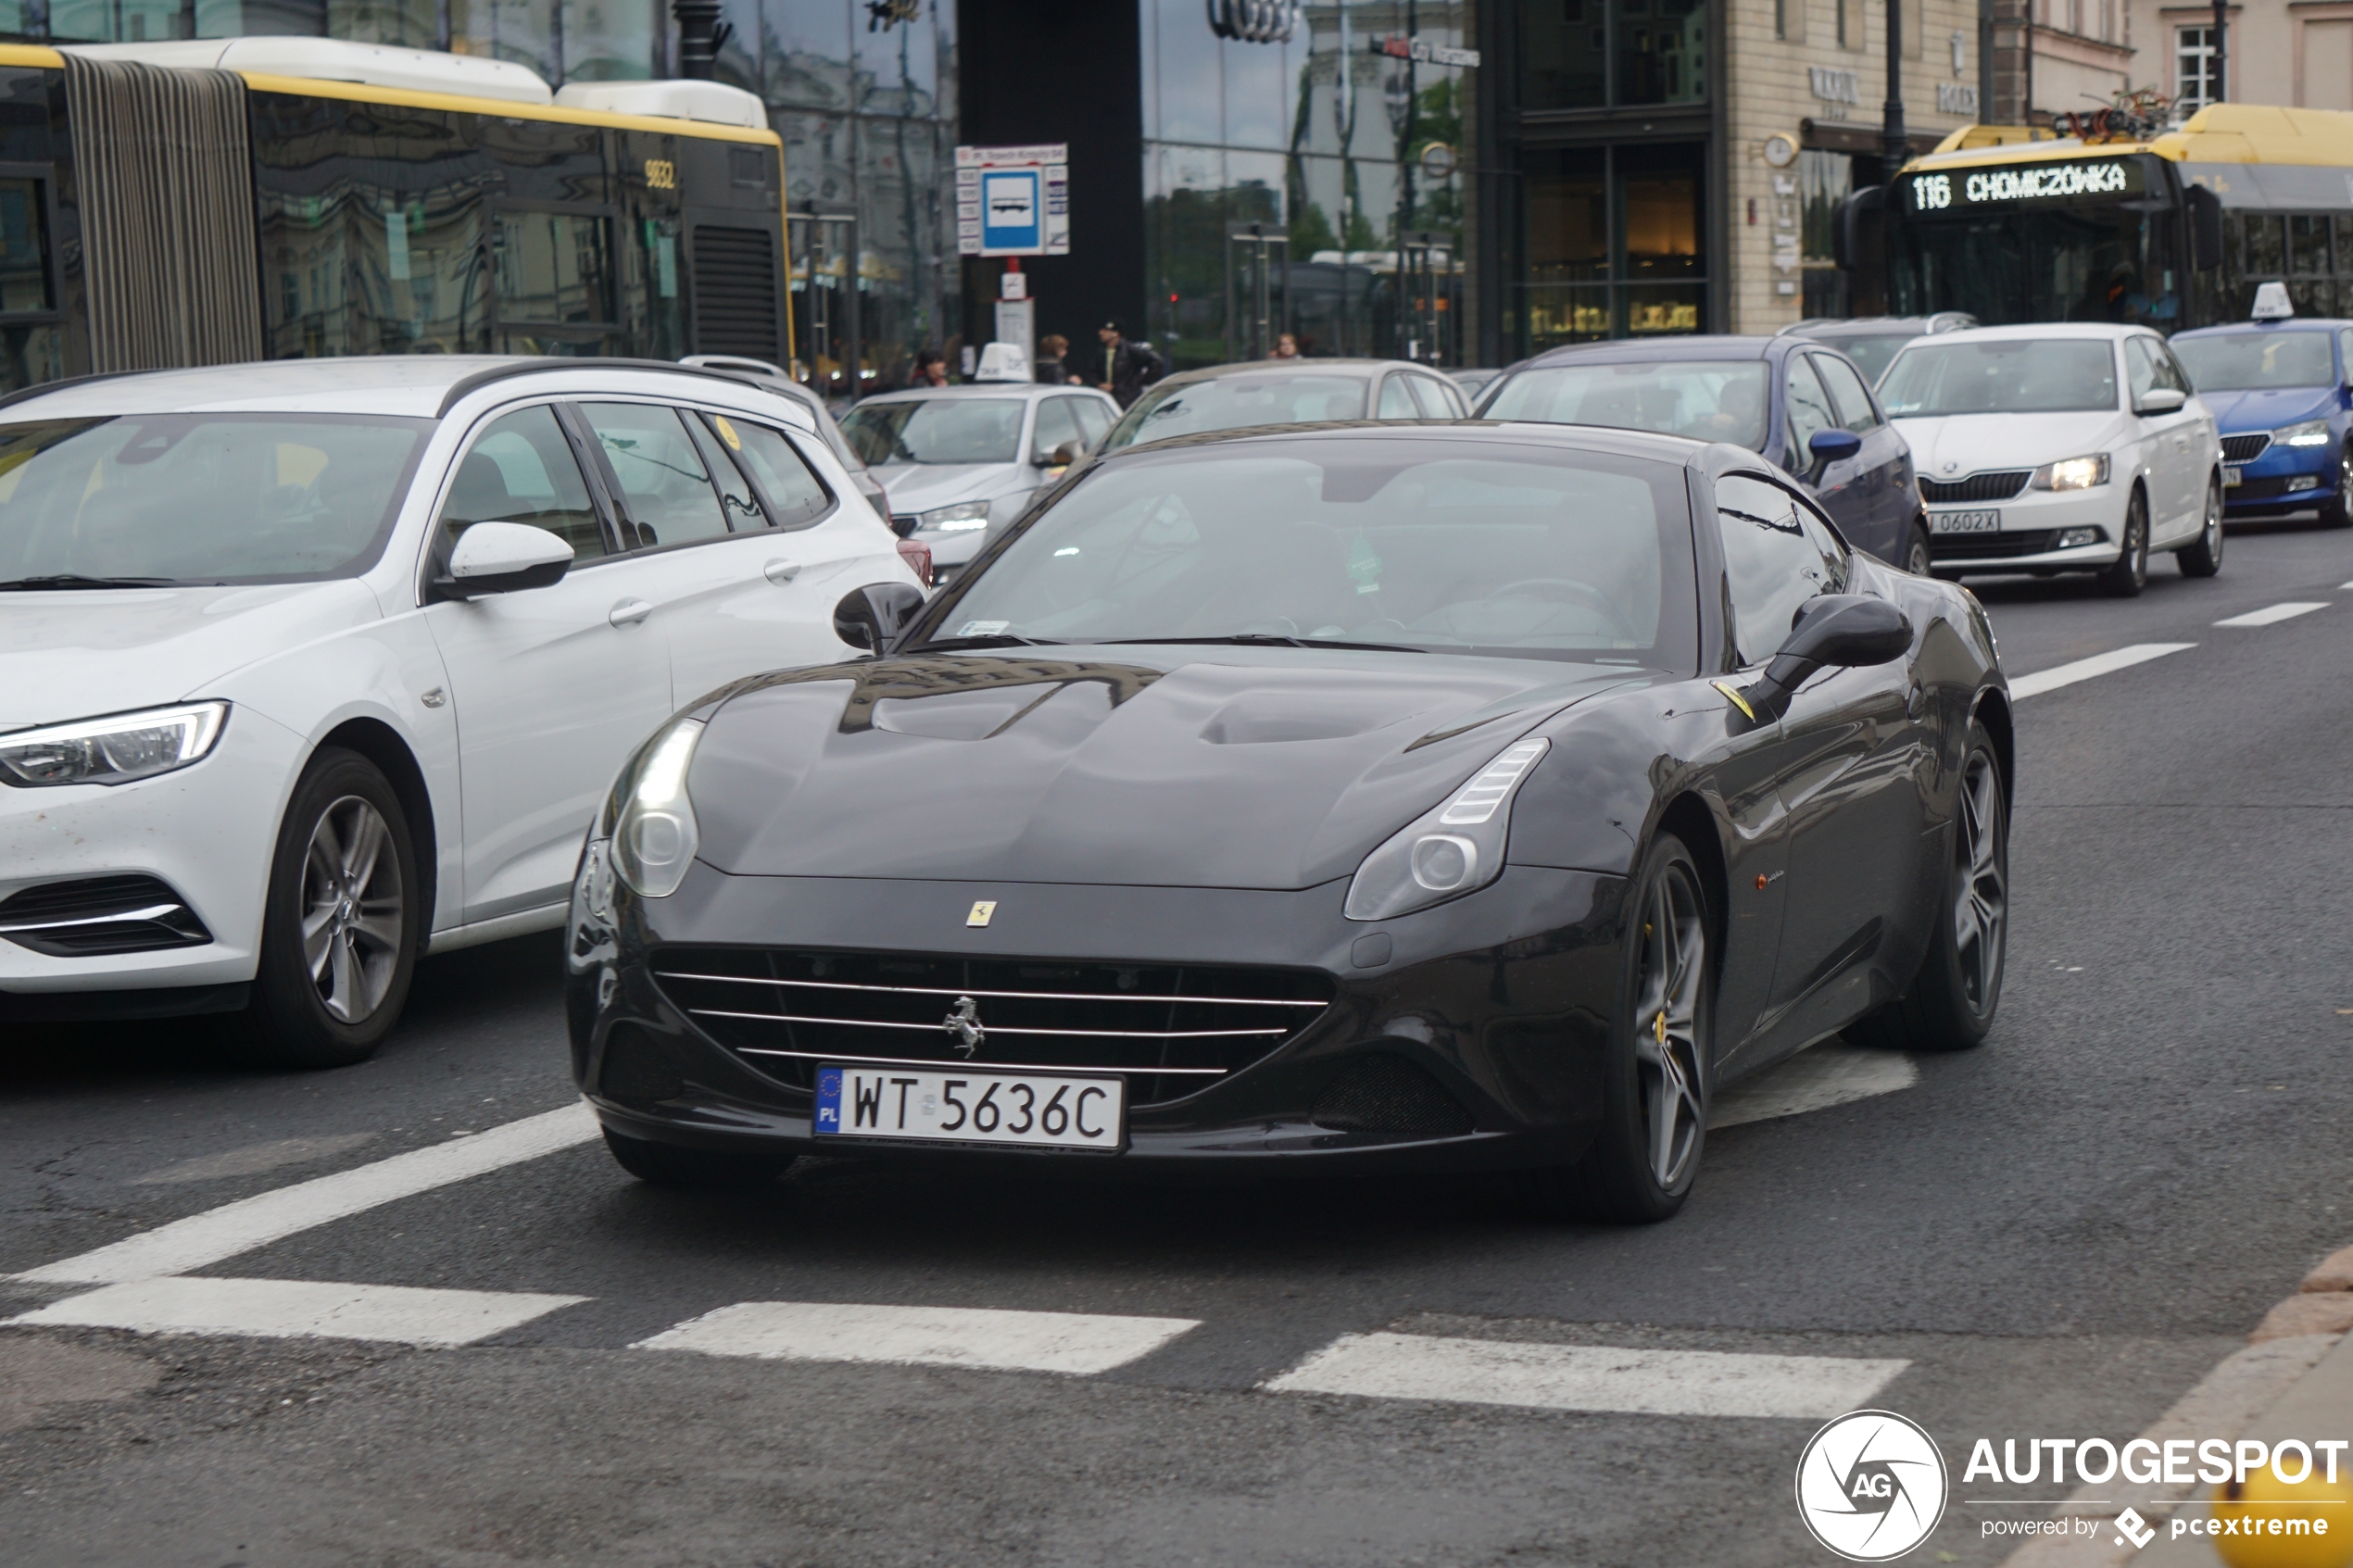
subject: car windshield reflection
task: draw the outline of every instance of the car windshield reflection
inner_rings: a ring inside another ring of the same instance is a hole
[[[1314,373],[1262,373],[1221,377],[1150,390],[1108,437],[1107,449],[1201,433],[1270,425],[1355,420],[1365,417],[1370,377]]]
[[[872,466],[898,463],[936,464],[1005,463],[1016,461],[1025,402],[1016,398],[941,397],[862,404],[841,421],[842,432],[865,463]]]
[[[1506,380],[1479,412],[1488,420],[1583,424],[1650,431],[1759,449],[1765,442],[1768,398],[1767,367],[1761,360],[1575,364],[1531,369]]]
[[[1416,650],[1650,664],[1680,661],[1691,636],[1690,525],[1681,469],[1654,460],[1588,452],[1556,453],[1495,444],[1451,445],[1418,457],[1363,441],[1258,443],[1229,451],[1194,449],[1106,464],[1083,479],[935,611],[930,629],[942,642],[1006,638],[1063,642],[1345,643]]]

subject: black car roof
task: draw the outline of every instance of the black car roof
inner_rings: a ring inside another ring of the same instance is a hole
[[[1763,461],[1754,450],[1668,434],[1611,427],[1530,421],[1458,420],[1413,422],[1358,420],[1250,427],[1199,433],[1104,452],[1092,461],[1096,467],[1168,456],[1172,451],[1210,445],[1299,439],[1303,436],[1392,442],[1497,441],[1642,457],[1682,466],[1698,465],[1715,473],[1735,460],[1755,468]]]

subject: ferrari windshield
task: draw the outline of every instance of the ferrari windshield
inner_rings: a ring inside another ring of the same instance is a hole
[[[1879,388],[1882,404],[1892,418],[1919,418],[1969,414],[2112,410],[2119,406],[2113,345],[2107,339],[2036,339],[2006,337],[1921,342],[1905,349],[1889,368]]]
[[[2327,387],[2336,381],[2328,332],[2305,330],[2249,330],[2207,336],[2177,336],[2171,345],[2199,392]]]
[[[1671,361],[1573,364],[1533,368],[1506,379],[1478,411],[1480,419],[1599,425],[1651,431],[1761,449],[1767,430],[1768,368],[1763,361]]]
[[[1370,377],[1311,372],[1273,371],[1227,375],[1148,391],[1114,430],[1104,445],[1108,450],[1185,434],[1256,426],[1353,420],[1365,418]]]
[[[374,561],[406,486],[405,480],[433,420],[372,416],[142,414],[106,419],[55,420],[0,426],[0,586],[97,586],[298,581],[351,574]]]
[[[1678,667],[1689,664],[1693,601],[1690,514],[1681,468],[1644,458],[1492,442],[1398,442],[1332,436],[1189,449],[1102,465],[1080,480],[979,572],[958,584],[929,622],[931,641],[996,637],[1072,642],[1262,640],[1369,644],[1416,651],[1488,654]]]
[[[895,463],[939,464],[1007,463],[1016,461],[1026,401],[1011,397],[937,397],[892,401],[868,401],[854,409],[840,421],[843,433],[865,463],[874,467]]]

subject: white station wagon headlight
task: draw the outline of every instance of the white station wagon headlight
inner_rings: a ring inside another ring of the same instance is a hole
[[[2329,438],[2328,421],[2322,419],[2304,421],[2277,429],[2273,433],[2273,439],[2279,445],[2290,446],[2308,446],[2325,445]]]
[[[663,897],[676,891],[698,849],[698,829],[686,782],[693,753],[705,726],[701,720],[678,720],[641,750],[623,773],[608,809],[612,867],[623,882],[642,897]]]
[[[941,532],[968,531],[986,527],[988,520],[989,503],[984,501],[963,503],[931,509],[918,514],[919,529]]]
[[[2032,482],[2032,488],[2052,491],[2069,491],[2091,488],[2108,483],[2109,476],[2109,457],[2102,455],[2078,458],[2047,464],[2034,471]]]
[[[1510,805],[1519,787],[1549,747],[1549,740],[1535,738],[1516,743],[1502,752],[1442,805],[1416,821],[1367,856],[1352,880],[1342,910],[1349,921],[1378,921],[1415,910],[1481,888],[1500,875],[1508,835]]]
[[[113,785],[149,778],[190,765],[210,752],[223,729],[231,704],[214,700],[0,734],[0,781],[21,786],[57,786],[86,784]]]

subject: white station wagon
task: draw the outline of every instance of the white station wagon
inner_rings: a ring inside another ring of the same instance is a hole
[[[625,755],[673,711],[734,678],[844,656],[832,608],[851,589],[914,581],[891,534],[795,404],[728,379],[652,363],[447,358],[304,360],[100,378],[34,389],[0,401],[0,1020],[230,1013],[252,1056],[285,1065],[331,1066],[368,1056],[398,1015],[418,955],[560,925],[585,827]]]

